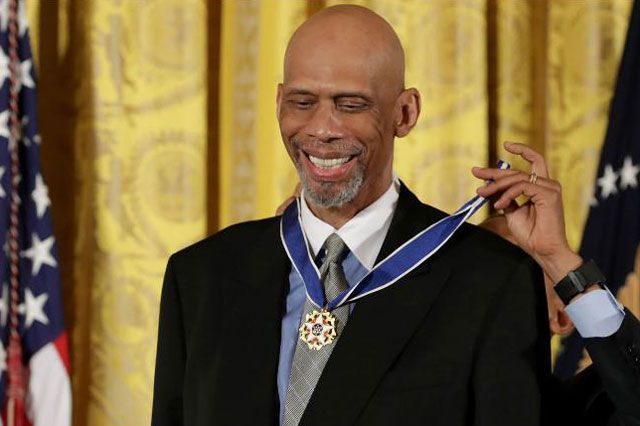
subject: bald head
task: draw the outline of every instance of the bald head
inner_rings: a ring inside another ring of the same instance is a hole
[[[404,75],[405,69],[403,48],[395,32],[386,20],[367,8],[353,5],[337,5],[322,10],[311,17],[298,28],[291,38],[286,51],[284,65],[284,79],[286,83],[291,76],[291,72],[303,61],[310,60],[317,66],[327,65],[331,62],[339,61],[344,62],[344,66],[350,66],[368,71],[368,75],[381,80],[383,86],[398,92],[404,89]]]

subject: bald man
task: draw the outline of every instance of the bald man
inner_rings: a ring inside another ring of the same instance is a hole
[[[410,133],[420,113],[420,94],[404,87],[404,52],[391,25],[370,10],[354,6],[335,6],[315,14],[298,29],[289,42],[284,62],[284,79],[277,92],[278,120],[284,144],[302,181],[302,196],[279,217],[235,225],[173,255],[168,262],[161,301],[152,422],[153,426],[270,425],[504,425],[533,426],[543,422],[546,405],[541,392],[550,371],[546,304],[541,270],[524,252],[488,231],[464,224],[451,236],[460,219],[421,203],[392,173],[394,140]]]

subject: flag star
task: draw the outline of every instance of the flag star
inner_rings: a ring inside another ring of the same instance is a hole
[[[38,173],[35,180],[35,187],[31,195],[36,205],[37,214],[38,218],[41,218],[47,210],[47,207],[51,205],[50,199],[48,195],[48,189],[43,180],[42,175]]]
[[[54,237],[52,236],[41,241],[36,233],[32,233],[32,245],[29,249],[22,252],[22,256],[30,258],[32,261],[32,275],[34,276],[38,274],[43,264],[44,265],[48,265],[52,267],[57,267],[57,262],[50,252],[55,241]]]
[[[19,72],[19,77],[18,92],[21,88],[21,86],[25,86],[34,89],[35,87],[35,83],[32,78],[31,75],[32,60],[28,59],[20,63]]]
[[[41,138],[39,134],[35,134],[37,135],[33,136],[33,141],[38,145],[40,145],[41,141]]]
[[[9,311],[9,299],[8,284],[4,283],[2,287],[2,295],[0,299],[0,326],[4,327],[6,324]]]
[[[4,81],[10,78],[9,57],[5,54],[4,49],[0,46],[0,88],[4,83]],[[0,17],[3,16],[0,10]]]
[[[0,113],[0,137],[4,137],[8,139],[10,138],[9,121],[9,117],[10,111],[7,109],[1,112]]]
[[[5,349],[3,344],[0,341],[0,374],[7,369],[6,358],[7,357]]]
[[[4,167],[0,167],[0,198],[4,198],[6,195],[6,193],[2,185],[2,178],[5,172],[5,168]]]
[[[35,320],[45,325],[49,324],[49,320],[44,311],[44,304],[48,301],[48,296],[45,292],[35,297],[29,288],[25,288],[25,303],[18,305],[18,312],[25,315],[25,327],[29,329]]]
[[[605,165],[604,175],[596,180],[601,189],[601,197],[604,199],[608,198],[611,195],[617,193],[616,181],[618,176],[613,170],[610,164]]]
[[[620,185],[621,189],[631,188],[635,188],[638,186],[638,182],[637,175],[640,171],[640,164],[634,165],[630,156],[626,156],[624,160],[623,166],[620,170]]]
[[[7,28],[8,26],[9,8],[9,0],[0,0],[0,30],[4,32]]]
[[[18,20],[19,36],[22,37],[28,29],[29,25],[26,12],[25,1],[23,0],[18,0]]]

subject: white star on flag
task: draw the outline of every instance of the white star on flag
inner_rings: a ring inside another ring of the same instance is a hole
[[[11,138],[10,137],[10,131],[8,122],[9,120],[9,115],[10,111],[7,109],[1,112],[0,113],[0,137],[4,137],[7,139]]]
[[[604,199],[608,198],[611,195],[617,193],[616,181],[618,176],[613,170],[610,164],[605,165],[604,175],[596,180],[598,184],[601,188],[601,197]]]
[[[0,198],[4,198],[6,195],[6,193],[2,185],[2,179],[5,172],[5,168],[4,167],[0,167]]]
[[[18,67],[18,93],[21,89],[23,85],[24,86],[34,89],[35,87],[35,83],[32,78],[31,75],[32,59],[27,60],[20,63],[20,67]]]
[[[29,25],[27,17],[25,4],[25,0],[18,0],[18,22],[19,36],[22,37],[25,33],[29,27]]]
[[[2,286],[2,296],[0,299],[0,326],[4,327],[7,322],[7,318],[9,311],[9,301],[8,284],[4,283]]]
[[[32,259],[32,275],[34,276],[38,274],[43,264],[44,265],[48,265],[55,268],[58,264],[50,252],[55,241],[55,237],[51,236],[41,241],[36,233],[32,233],[32,245],[29,249],[22,252],[22,256]]]
[[[30,289],[26,287],[25,292],[25,303],[18,305],[18,312],[25,315],[25,324],[26,328],[30,328],[34,321],[37,321],[45,325],[49,324],[49,320],[44,311],[44,305],[48,299],[48,294],[43,293],[36,297],[34,297]]]
[[[6,352],[4,348],[4,345],[0,345],[0,374],[7,369],[6,358]]]
[[[9,58],[4,52],[4,49],[0,48],[0,88],[4,84],[5,80],[10,79]],[[2,11],[0,11],[0,17],[3,17]]]
[[[25,33],[29,26],[25,8],[25,0],[18,0],[18,18],[19,36],[22,37]],[[9,8],[9,0],[0,0],[0,28],[3,32],[7,30],[8,26]]]
[[[640,165],[634,165],[630,156],[626,156],[624,160],[623,166],[620,171],[620,185],[621,189],[632,188],[636,188],[638,185],[637,175],[640,171]]]
[[[46,208],[52,204],[48,195],[48,189],[43,180],[42,176],[39,172],[36,177],[35,183],[35,187],[31,195],[36,205],[37,215],[40,219],[48,209]]]
[[[7,28],[8,26],[9,8],[9,1],[7,0],[0,0],[0,30],[4,32]]]

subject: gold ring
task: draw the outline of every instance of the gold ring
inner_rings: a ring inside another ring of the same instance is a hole
[[[536,184],[538,177],[538,175],[534,172],[533,171],[530,175],[529,183]]]

